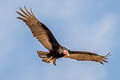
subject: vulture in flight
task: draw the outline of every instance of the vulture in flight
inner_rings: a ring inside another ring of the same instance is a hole
[[[106,58],[110,55],[108,52],[108,54],[104,56],[98,55],[98,54],[86,51],[72,51],[68,49],[60,44],[58,42],[55,38],[51,31],[48,29],[46,25],[41,22],[37,19],[32,11],[32,8],[30,12],[26,7],[24,7],[25,9],[24,11],[22,8],[18,8],[22,11],[21,12],[15,11],[22,17],[16,17],[19,19],[26,23],[26,24],[30,29],[34,37],[36,37],[41,44],[47,49],[48,49],[49,52],[37,51],[38,56],[43,59],[42,60],[42,61],[48,63],[54,62],[53,63],[55,66],[56,64],[56,59],[63,58],[63,57],[65,58],[69,58],[74,59],[78,61],[93,61],[98,62],[102,64],[105,64],[103,63],[108,61],[106,60],[109,58]]]

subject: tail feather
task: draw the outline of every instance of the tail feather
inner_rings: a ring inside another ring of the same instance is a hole
[[[47,56],[48,52],[38,51],[37,52],[38,56],[41,58],[47,58]]]
[[[56,58],[53,58],[53,56],[50,60],[50,56],[46,56],[50,53],[47,52],[39,51],[37,51],[38,56],[41,58],[43,58],[42,61],[48,63],[54,62],[53,63],[55,66],[56,64]]]

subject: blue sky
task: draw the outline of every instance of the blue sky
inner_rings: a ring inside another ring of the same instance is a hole
[[[119,6],[120,1],[118,0],[58,0],[10,0],[0,0],[0,20],[1,24],[0,37],[0,73],[0,80],[46,80],[50,79],[55,80],[107,80],[119,80],[120,68],[119,70],[120,64],[119,60],[120,52],[120,45],[119,40],[120,42],[120,35],[119,37],[120,31],[120,21],[120,8],[119,10],[120,4]],[[111,52],[112,56],[110,57],[109,62],[104,65],[98,64],[100,63],[90,62],[79,62],[74,60],[68,59],[61,59],[57,60],[57,66],[53,66],[52,64],[47,64],[42,62],[40,58],[37,56],[36,51],[39,50],[48,51],[34,38],[33,38],[32,34],[26,25],[21,21],[16,19],[17,15],[15,10],[19,10],[19,7],[24,7],[25,4],[28,8],[32,8],[37,18],[42,22],[47,25],[50,30],[52,31],[59,43],[72,50],[85,50],[98,53],[98,54],[105,55],[109,52]]]

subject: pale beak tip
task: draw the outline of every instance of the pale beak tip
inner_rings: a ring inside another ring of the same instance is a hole
[[[70,56],[70,54],[67,54],[67,56]]]

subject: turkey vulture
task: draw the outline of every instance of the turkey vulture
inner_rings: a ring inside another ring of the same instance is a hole
[[[28,26],[30,29],[34,37],[36,37],[41,44],[47,49],[49,50],[49,52],[37,51],[39,57],[42,58],[43,58],[42,61],[48,63],[54,62],[53,63],[55,66],[56,64],[56,59],[64,57],[65,58],[69,58],[74,59],[80,61],[93,61],[98,62],[102,64],[104,64],[105,61],[106,63],[109,55],[108,53],[106,56],[102,56],[91,52],[83,51],[72,51],[66,48],[59,44],[55,38],[52,33],[47,27],[47,26],[38,20],[35,16],[32,11],[32,8],[30,12],[29,11],[26,7],[24,7],[25,9],[24,11],[22,8],[18,8],[20,9],[22,13],[21,13],[17,11],[16,12],[22,17],[16,17],[19,19],[25,22]]]

